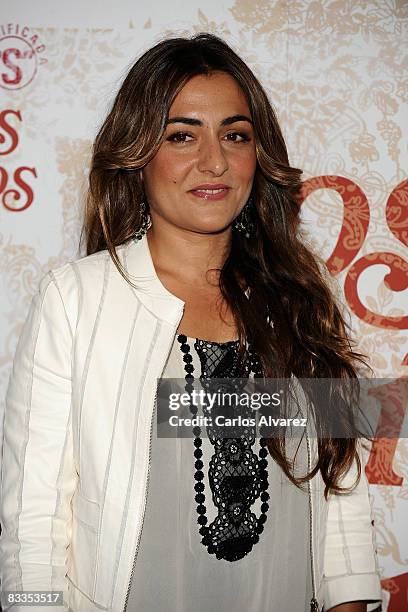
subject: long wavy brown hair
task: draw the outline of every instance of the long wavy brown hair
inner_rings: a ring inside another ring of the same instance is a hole
[[[170,107],[175,97],[189,79],[196,75],[207,75],[220,70],[235,78],[247,98],[255,130],[257,166],[252,189],[254,233],[249,239],[233,230],[230,252],[220,272],[220,289],[235,318],[242,349],[248,342],[261,359],[264,377],[288,379],[293,375],[300,379],[319,378],[345,380],[357,379],[360,366],[368,367],[365,356],[353,351],[350,330],[324,273],[324,262],[306,246],[301,230],[299,198],[302,170],[290,166],[285,142],[274,110],[262,86],[248,66],[223,40],[209,33],[202,33],[190,38],[172,38],[161,41],[142,55],[130,69],[94,142],[81,243],[85,239],[87,255],[107,249],[120,274],[132,285],[115,249],[130,239],[141,226],[140,202],[146,200],[139,171],[153,158],[161,143]],[[320,470],[324,481],[326,499],[330,490],[342,492],[352,489],[341,486],[341,479],[356,460],[357,466],[356,486],[361,475],[357,433],[347,411],[339,411],[335,419],[344,419],[344,428],[355,435],[336,437],[321,435],[318,440],[318,456],[315,466],[303,477],[294,477],[293,463],[287,456],[284,437],[268,437],[268,451],[292,482],[299,487]],[[315,410],[316,431],[325,431],[325,421],[334,413]],[[250,288],[249,299],[242,287]]]

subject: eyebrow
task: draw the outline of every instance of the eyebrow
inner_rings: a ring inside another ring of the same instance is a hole
[[[203,122],[199,119],[188,117],[177,116],[171,118],[167,120],[166,125],[174,123],[182,123],[193,126],[203,126]],[[252,120],[248,116],[238,114],[224,119],[220,122],[220,126],[227,126],[240,121],[244,121],[249,122],[252,126],[253,124]]]

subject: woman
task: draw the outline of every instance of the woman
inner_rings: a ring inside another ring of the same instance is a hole
[[[343,318],[316,259],[300,239],[298,194],[301,171],[290,166],[279,124],[263,89],[246,64],[220,39],[207,33],[188,39],[165,39],[146,52],[131,68],[94,143],[84,229],[88,256],[50,272],[42,282],[19,341],[7,396],[2,489],[2,579],[4,591],[63,590],[65,605],[75,612],[111,611],[252,610],[333,610],[344,612],[374,610],[382,598],[373,542],[367,483],[356,438],[302,439],[296,456],[277,439],[258,438],[252,430],[245,444],[239,436],[221,440],[211,427],[204,441],[202,428],[194,426],[193,439],[159,439],[155,415],[158,378],[184,378],[188,392],[196,379],[280,377],[355,378],[361,355],[352,351]]]

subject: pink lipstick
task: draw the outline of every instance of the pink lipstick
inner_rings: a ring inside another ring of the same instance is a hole
[[[211,201],[224,199],[228,193],[230,188],[224,184],[202,184],[189,191],[191,193],[195,196],[207,200],[211,200]]]

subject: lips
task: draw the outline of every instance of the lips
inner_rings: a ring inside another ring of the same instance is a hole
[[[207,200],[216,200],[223,199],[228,194],[230,187],[224,184],[202,184],[189,191],[195,196]]]

